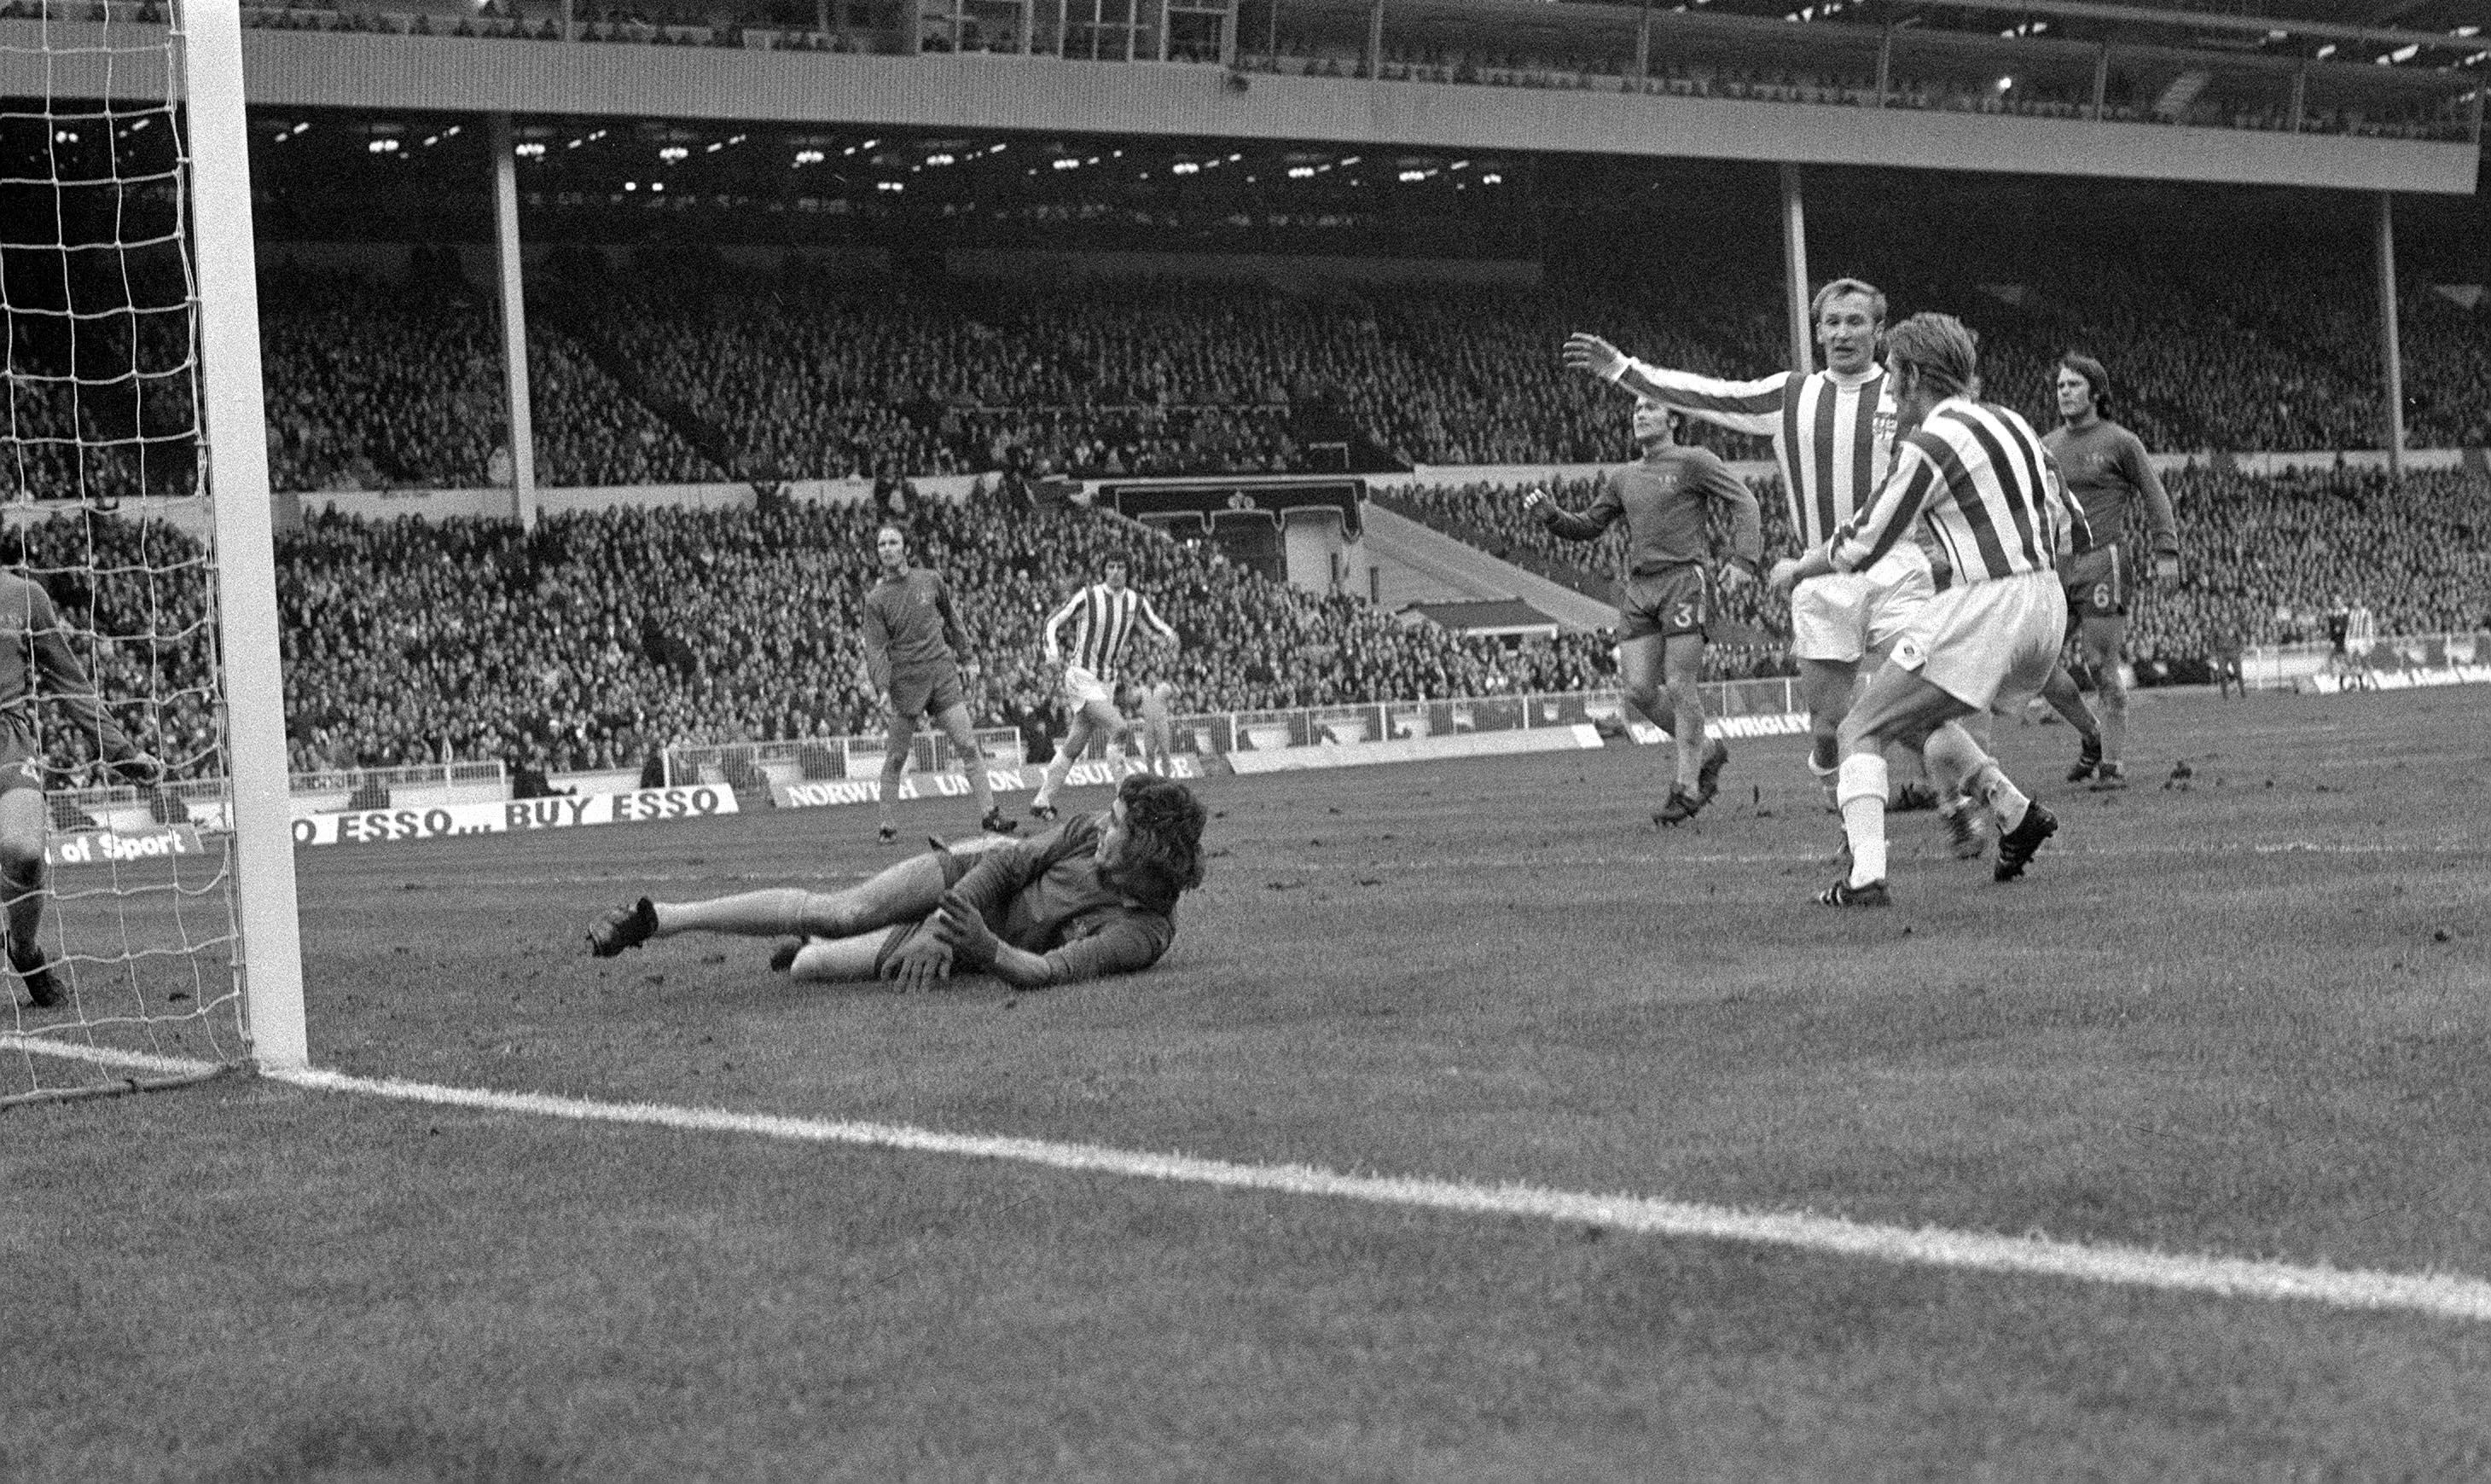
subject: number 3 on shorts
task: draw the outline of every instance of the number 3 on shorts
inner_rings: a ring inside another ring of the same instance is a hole
[[[1681,631],[1691,631],[1701,626],[1700,609],[1698,604],[1690,600],[1681,602],[1674,607],[1671,617],[1671,627]]]

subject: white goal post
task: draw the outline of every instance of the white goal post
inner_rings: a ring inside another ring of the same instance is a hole
[[[194,245],[194,293],[201,361],[199,391],[205,443],[199,466],[210,495],[217,564],[215,608],[223,680],[239,938],[233,963],[244,992],[245,1033],[250,1057],[266,1066],[289,1068],[308,1065],[273,538],[273,516],[266,441],[239,0],[177,0],[172,8],[187,95]]]
[[[239,1065],[293,1070],[308,1065],[259,324],[240,5],[234,0],[44,0],[0,16],[0,532],[14,571],[4,582],[29,659],[4,705],[12,788],[39,787],[40,816],[15,792],[7,829],[15,847],[41,836],[44,866],[0,866],[8,972],[0,975],[0,1109],[180,1084]]]

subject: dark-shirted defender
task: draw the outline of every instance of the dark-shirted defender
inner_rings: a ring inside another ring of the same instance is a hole
[[[962,683],[967,641],[941,575],[908,564],[905,533],[887,523],[875,533],[881,577],[864,597],[862,638],[869,679],[890,708],[889,733],[881,774],[879,839],[887,845],[898,837],[894,809],[920,715],[931,717],[952,742],[960,758],[984,830],[1007,834],[1017,827],[994,804],[983,755],[976,741]]]
[[[1569,540],[1592,540],[1622,518],[1627,526],[1627,546],[1616,582],[1622,677],[1629,705],[1658,725],[1663,679],[1672,701],[1667,727],[1676,741],[1675,785],[1655,823],[1672,826],[1691,817],[1714,795],[1728,753],[1725,743],[1709,739],[1698,684],[1717,582],[1734,585],[1755,580],[1762,554],[1760,514],[1754,494],[1709,450],[1675,446],[1676,413],[1647,402],[1635,408],[1630,425],[1641,458],[1600,476],[1594,503],[1582,512],[1566,511],[1537,488],[1523,498],[1553,534]],[[1728,515],[1730,550],[1725,559],[1714,549],[1713,517],[1716,509]]]

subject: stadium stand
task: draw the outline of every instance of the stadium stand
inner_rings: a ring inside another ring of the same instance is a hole
[[[1047,468],[1082,475],[1284,472],[1322,467],[1314,444],[1346,436],[1372,467],[1595,463],[1626,456],[1619,396],[1561,368],[1552,349],[1569,330],[1595,327],[1644,359],[1715,374],[1753,374],[1784,356],[1769,273],[1660,263],[1627,282],[1559,269],[1540,286],[1348,283],[1284,289],[1266,282],[1080,277],[1035,281],[736,266],[708,251],[562,255],[533,276],[530,337],[541,481],[554,486],[850,478]],[[2063,349],[2084,347],[2114,368],[2121,419],[2158,451],[2376,448],[2382,424],[2367,282],[2318,261],[2226,254],[2156,264],[2086,238],[2052,246],[2002,236],[1981,252],[1896,254],[1873,218],[1829,222],[1826,256],[1887,286],[1896,314],[1944,306],[1980,332],[1987,393],[2048,425],[2050,365]],[[273,274],[265,289],[274,478],[286,490],[486,484],[501,425],[488,314],[475,289],[440,273],[388,285],[310,269]],[[2419,284],[2403,294],[2410,443],[2444,446],[2491,439],[2491,324]],[[1764,444],[1697,424],[1687,436],[1735,459],[1763,457]],[[68,418],[35,388],[21,427]]]
[[[542,759],[554,771],[629,767],[664,742],[796,739],[869,731],[876,718],[853,634],[874,511],[870,507],[790,506],[766,511],[616,510],[549,518],[531,538],[508,522],[314,519],[283,544],[281,595],[295,763],[306,771],[457,758]],[[971,688],[979,723],[1049,730],[1053,698],[1038,655],[1037,626],[1064,584],[1118,552],[1188,641],[1169,673],[1192,709],[1231,710],[1576,688],[1611,683],[1606,636],[1577,635],[1513,649],[1398,623],[1361,599],[1296,593],[1207,554],[1076,508],[1017,513],[982,495],[961,505],[926,501],[911,516],[935,564],[953,579],[983,673]],[[2468,476],[2330,471],[2267,477],[2191,468],[2170,480],[2181,513],[2187,574],[2177,588],[2144,590],[2133,629],[2138,657],[2202,655],[2221,620],[2259,644],[2309,639],[2337,598],[2366,601],[2386,633],[2491,626],[2491,523]],[[1410,491],[1411,507],[1487,523],[1519,542],[1518,489],[1474,486]],[[1783,673],[1777,645],[1734,642],[1716,652],[1716,678]],[[1779,621],[1749,605],[1731,614],[1733,624],[1777,641]]]
[[[448,756],[543,760],[553,771],[628,767],[663,743],[828,737],[871,730],[878,718],[855,636],[876,512],[870,508],[781,504],[764,511],[611,510],[545,519],[532,538],[509,522],[313,517],[279,549],[291,738],[298,770],[389,766]],[[963,619],[983,670],[970,689],[980,723],[1019,725],[1054,704],[1039,654],[1038,626],[1070,574],[1093,573],[1108,552],[1122,554],[1188,642],[1167,672],[1196,706],[1245,709],[1585,686],[1608,672],[1604,642],[1586,637],[1512,651],[1426,627],[1406,628],[1361,600],[1302,595],[1200,551],[1082,509],[1014,513],[990,495],[960,504],[923,502],[910,517],[918,538],[962,596]]]

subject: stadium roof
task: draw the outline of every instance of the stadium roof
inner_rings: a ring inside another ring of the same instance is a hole
[[[2273,55],[2367,61],[2390,66],[2484,68],[2491,30],[2491,0],[2202,0],[2156,3],[2146,0],[1668,0],[1669,12],[1775,19],[1824,25],[1902,26],[2132,44],[2158,44]]]

